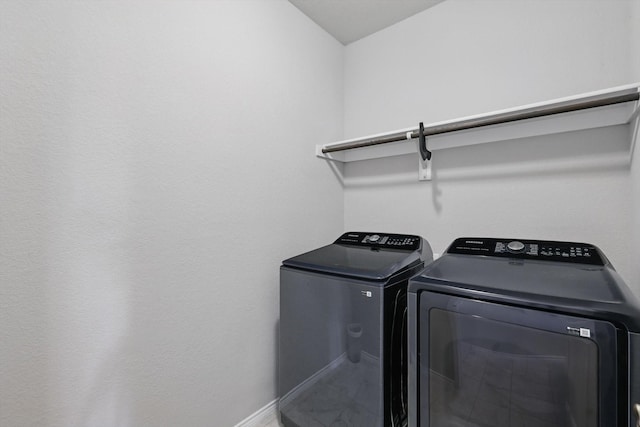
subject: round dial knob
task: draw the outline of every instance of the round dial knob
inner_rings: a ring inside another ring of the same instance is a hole
[[[369,240],[370,242],[374,242],[374,243],[380,240],[380,236],[376,234],[375,234],[371,236],[370,235]]]
[[[513,252],[519,252],[523,250],[524,250],[525,246],[522,242],[518,241],[513,241],[507,244],[508,251],[509,250]]]

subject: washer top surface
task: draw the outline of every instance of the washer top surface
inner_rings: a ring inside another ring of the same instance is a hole
[[[640,331],[640,304],[603,254],[596,246],[582,243],[484,238],[460,238],[453,242],[442,257],[426,267],[422,273],[411,281],[409,292],[432,291],[524,306],[531,306],[554,311],[563,311],[598,318],[617,321],[636,331]]]
[[[431,249],[427,242],[419,236],[379,233],[349,232],[344,234],[333,243],[283,261],[283,266],[333,275],[344,276],[373,281],[385,281],[396,274],[412,268],[420,266],[426,261],[431,261],[432,257]]]

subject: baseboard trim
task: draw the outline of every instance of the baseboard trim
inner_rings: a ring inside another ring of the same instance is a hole
[[[277,404],[279,399],[275,399],[246,418],[238,423],[233,427],[259,427],[263,426],[272,421],[276,420],[278,415],[277,410],[278,406]]]

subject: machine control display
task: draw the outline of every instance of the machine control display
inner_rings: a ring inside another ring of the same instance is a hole
[[[349,232],[344,234],[334,242],[337,244],[345,244],[359,246],[364,246],[374,248],[396,249],[407,250],[416,250],[420,248],[421,242],[420,236],[410,235],[387,234],[379,233]]]
[[[583,243],[548,241],[515,240],[511,239],[475,238],[459,238],[453,242],[447,251],[448,253],[472,255],[480,255],[512,258],[546,260],[558,262],[579,263],[597,265],[604,265],[604,260],[599,251],[595,246]]]

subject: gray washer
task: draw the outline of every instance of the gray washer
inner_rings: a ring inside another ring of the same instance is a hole
[[[406,291],[409,278],[419,272],[433,257],[428,243],[419,236],[382,233],[348,232],[331,244],[283,261],[280,271],[279,380],[279,409],[282,423],[287,427],[328,426],[359,426],[376,427],[399,426],[406,421]]]

